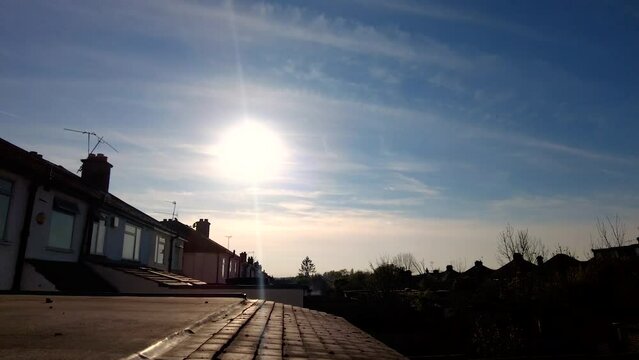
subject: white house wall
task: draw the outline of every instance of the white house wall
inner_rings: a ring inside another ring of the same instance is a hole
[[[84,202],[67,195],[56,190],[45,191],[43,187],[39,187],[36,194],[32,216],[29,239],[26,251],[25,258],[30,259],[35,259],[57,261],[74,262],[78,261],[82,241],[85,235],[85,230],[87,215],[87,206]],[[57,198],[76,204],[79,211],[75,216],[71,247],[68,251],[48,247],[49,234],[54,198]],[[45,221],[41,224],[36,223],[36,215],[42,212],[45,216]]]
[[[6,225],[4,239],[0,239],[0,290],[7,290],[11,288],[13,280],[20,241],[21,230],[24,223],[24,218],[26,214],[29,188],[29,181],[22,177],[0,169],[0,178],[8,180],[12,182],[12,191]]]

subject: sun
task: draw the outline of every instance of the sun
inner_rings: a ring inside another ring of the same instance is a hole
[[[243,123],[230,129],[223,134],[216,150],[218,157],[220,169],[225,176],[238,181],[256,183],[262,182],[276,178],[281,172],[286,156],[286,149],[278,134],[268,128],[262,124],[254,121],[244,121]]]

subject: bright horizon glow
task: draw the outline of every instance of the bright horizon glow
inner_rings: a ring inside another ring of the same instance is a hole
[[[226,131],[222,136],[216,148],[220,171],[227,177],[236,181],[256,183],[262,183],[276,178],[281,172],[286,156],[286,149],[278,134],[260,123],[248,120],[241,124]]]

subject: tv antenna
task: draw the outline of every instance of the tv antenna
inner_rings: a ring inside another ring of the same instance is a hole
[[[87,135],[87,157],[94,152],[101,143],[103,143],[112,149],[116,152],[120,152],[105,140],[104,141],[104,136],[98,136],[95,132],[79,130],[64,128],[65,131],[68,131]],[[91,136],[94,136],[97,140],[92,149],[91,147]]]
[[[173,204],[173,207],[172,212],[160,211],[153,211],[153,213],[171,215],[171,220],[176,220],[178,216],[178,213],[176,209],[176,201],[162,201],[164,202]]]
[[[169,203],[173,204],[172,217],[173,220],[177,219],[176,205],[176,201],[169,201]]]
[[[232,238],[232,235],[227,235],[225,236],[227,239],[227,249],[230,250],[230,238]]]

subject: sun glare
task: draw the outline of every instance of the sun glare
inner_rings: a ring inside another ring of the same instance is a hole
[[[246,121],[224,133],[217,148],[220,170],[227,176],[235,180],[258,183],[275,178],[281,171],[286,155],[285,147],[279,136],[273,131],[261,124],[253,121]]]

